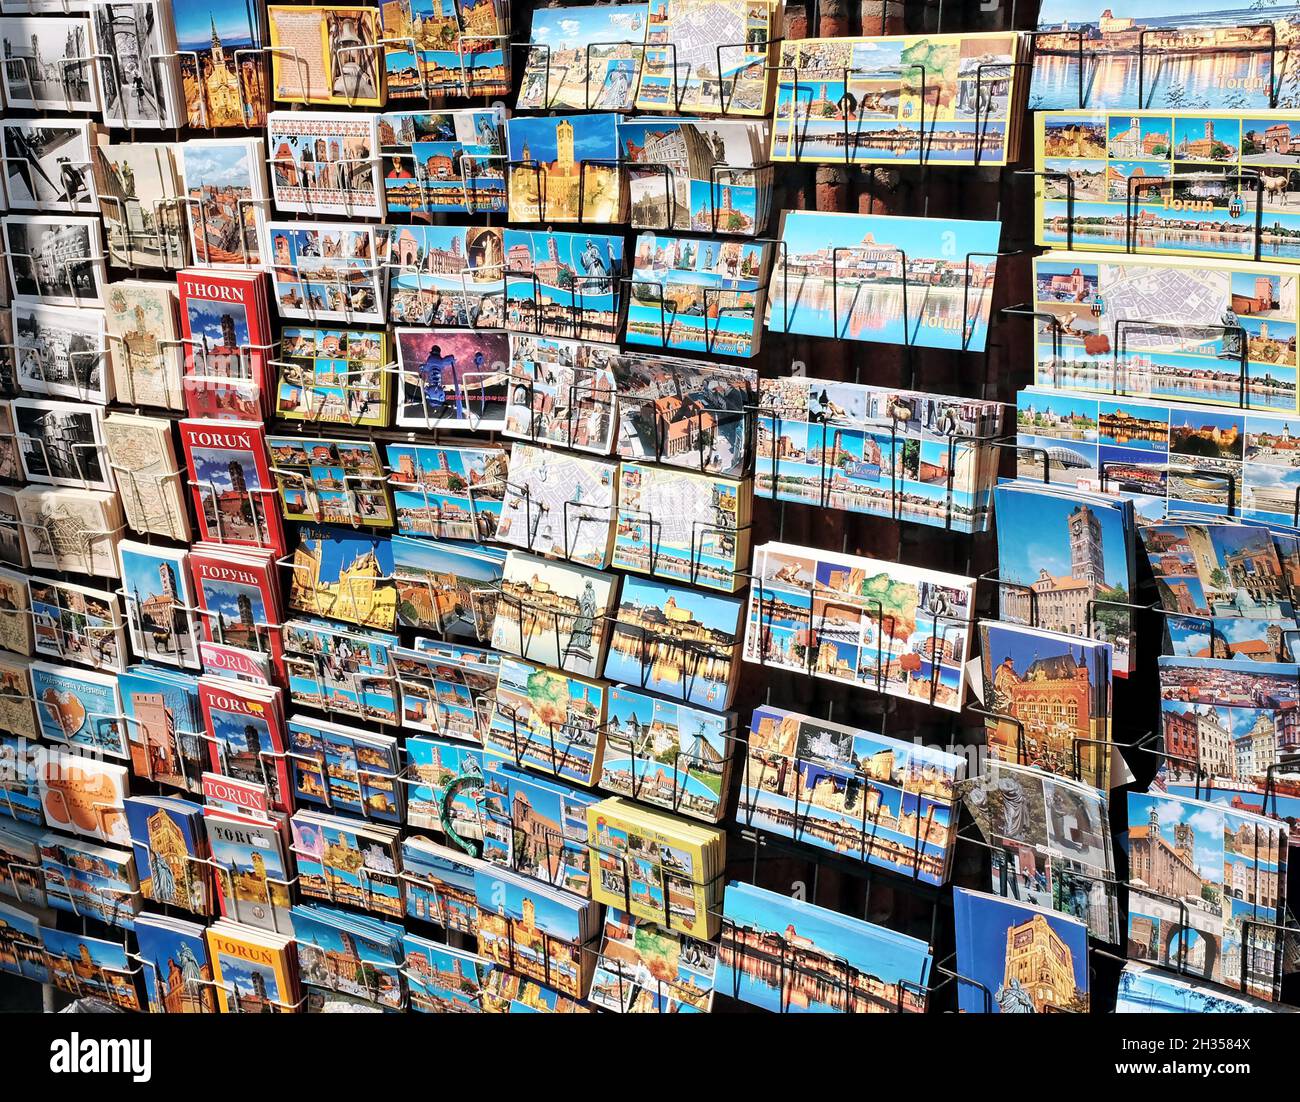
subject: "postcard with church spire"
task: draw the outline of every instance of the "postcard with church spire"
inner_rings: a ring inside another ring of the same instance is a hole
[[[267,107],[266,78],[259,5],[252,0],[225,2],[221,0],[171,0],[188,126],[208,129],[233,127],[256,128],[264,125]]]
[[[397,590],[393,575],[393,554],[389,539],[341,528],[305,527],[299,532],[299,544],[292,562],[288,604],[292,609],[387,631],[394,628],[397,603]]]

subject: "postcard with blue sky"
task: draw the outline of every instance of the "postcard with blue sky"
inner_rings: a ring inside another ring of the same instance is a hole
[[[42,933],[39,919],[34,915],[5,901],[0,901],[0,970],[40,983],[48,983],[49,975],[44,956]]]
[[[136,920],[135,931],[140,956],[146,963],[143,972],[146,993],[151,1013],[216,1013],[215,993],[210,982],[212,977],[203,925],[143,914]]]
[[[427,1013],[481,1013],[482,980],[491,966],[486,960],[474,954],[460,950],[409,933],[404,937],[405,969],[412,1009]]]

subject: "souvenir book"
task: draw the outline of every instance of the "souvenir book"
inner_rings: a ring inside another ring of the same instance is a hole
[[[618,349],[612,346],[546,337],[511,334],[508,391],[502,435],[535,443],[552,444],[601,455],[609,454],[614,444],[615,399],[612,363],[619,357]]]
[[[200,792],[202,774],[209,764],[209,751],[204,739],[197,678],[179,671],[147,665],[135,665],[119,676],[118,686],[121,697],[132,773],[140,778],[193,793]]]
[[[270,153],[272,196],[277,209],[287,212],[381,218],[385,212],[380,171],[377,118],[374,114],[276,111],[267,118],[267,147]],[[373,52],[358,55],[373,60]]]
[[[181,341],[184,347],[186,408],[191,417],[239,420],[259,418],[267,402],[267,362],[273,355],[266,304],[266,285],[261,273],[223,272],[204,269],[178,272]]]
[[[201,778],[201,791],[205,805],[204,815],[215,814],[226,811],[269,820],[270,812],[267,786],[253,782],[238,781],[205,771]]]
[[[125,801],[141,892],[145,899],[167,907],[173,906],[200,915],[211,914],[213,909],[211,868],[202,862],[208,854],[202,805],[177,798],[136,796]]]
[[[493,760],[484,778],[481,795],[483,859],[585,897],[592,896],[588,849],[588,809],[600,799],[594,794],[573,789],[557,782],[537,777],[504,762]]]
[[[269,222],[266,227],[276,306],[281,317],[304,319],[316,324],[332,321],[349,325],[384,322],[382,261],[374,228],[363,223]],[[293,355],[289,347],[281,347],[281,357]]]
[[[406,989],[400,970],[405,958],[403,946],[403,927],[316,904],[306,904],[293,907],[292,920],[298,958],[298,971],[309,1013],[354,1013],[395,1011],[405,1009]]]
[[[680,111],[744,116],[765,115],[770,110],[772,85],[768,70],[777,61],[772,47],[781,40],[783,29],[783,4],[778,0],[650,0],[642,75],[634,104],[638,111]]]
[[[182,385],[183,355],[178,333],[176,287],[159,282],[124,280],[111,284],[106,293],[104,317],[113,390],[120,401],[130,405],[181,411],[185,406]]]
[[[1128,961],[1120,973],[1115,1013],[1131,1014],[1248,1013],[1295,1013],[1293,1008],[1264,1002],[1231,993],[1218,987],[1199,983],[1161,968]]]
[[[423,647],[412,649],[393,647],[391,658],[400,692],[402,727],[482,744],[498,680],[501,657],[497,652],[454,644],[441,644],[436,651]],[[428,639],[417,639],[417,644],[429,643]]]
[[[186,552],[124,540],[118,546],[131,649],[138,658],[193,669],[199,668],[197,649],[198,626],[196,620]]]
[[[94,153],[97,137],[95,125],[84,120],[10,118],[0,121],[0,143],[3,147],[5,192],[10,210],[67,211],[71,213],[92,213],[98,208]]]
[[[91,56],[90,20],[83,16],[67,15],[61,10],[55,15],[0,17],[0,52],[7,61],[0,67],[5,101],[10,108],[64,112],[96,112],[99,108],[99,83]]]
[[[519,110],[574,110],[631,111],[640,76],[648,10],[647,3],[628,3],[611,6],[584,6],[544,9],[534,12],[522,86],[515,106]]]
[[[206,129],[235,128],[257,129],[266,123],[267,101],[267,74],[263,51],[266,44],[259,7],[214,9],[210,0],[171,0],[171,14],[175,32],[188,126]]]
[[[995,491],[998,544],[998,584],[1001,620],[1112,643],[1112,669],[1116,676],[1127,677],[1132,664],[1130,601],[1135,582],[1134,516],[1131,504],[1083,492],[1079,489],[1015,482],[1000,484]],[[1024,537],[1032,531],[1033,541]]]
[[[1057,912],[959,887],[954,889],[954,917],[956,933],[956,969],[965,982],[959,980],[958,1001],[962,1013],[1089,1013],[1089,979],[1088,930],[1085,923]]]
[[[966,773],[964,757],[767,705],[755,709],[751,721],[737,815],[743,826],[773,833],[895,871],[928,884],[945,884],[950,869],[958,816],[956,788]]]
[[[1024,88],[1021,37],[1014,33],[970,33],[915,36],[787,40],[782,43],[772,135],[772,160],[853,164],[1001,165],[1018,158]]]
[[[1291,773],[1269,768],[1291,753],[1293,715],[1300,704],[1300,668],[1297,664],[1220,658],[1163,656],[1158,659],[1160,688],[1165,787],[1170,793],[1236,809],[1244,808],[1291,826],[1300,818],[1300,787]]]
[[[29,565],[34,569],[65,570],[97,577],[112,578],[118,571],[116,544],[125,525],[119,496],[113,492],[28,486],[16,492],[15,501]]]
[[[460,839],[481,839],[483,832],[483,756],[481,748],[439,738],[408,737],[405,744],[407,760],[407,778],[411,782],[407,796],[405,821],[410,826],[446,834],[448,824]],[[449,798],[449,784],[461,778],[467,778]]]
[[[555,1014],[592,1013],[591,1008],[582,1001],[573,999],[542,983],[501,967],[491,967],[484,978],[480,1003],[485,1013],[540,1013]]]
[[[286,725],[292,764],[295,800],[371,820],[394,823],[403,822],[404,788],[398,778],[400,767],[397,741],[390,736],[373,734],[324,720],[297,716],[289,718]]]
[[[199,646],[200,658],[204,672],[219,677],[265,685],[270,683],[272,670],[269,655],[238,647],[200,639]]]
[[[394,334],[401,386],[396,425],[437,429],[462,429],[487,432],[502,429],[508,388],[509,339],[505,333],[470,330],[429,330],[397,328]]]
[[[505,289],[505,327],[514,333],[608,342],[616,341],[621,321],[621,278],[623,270],[623,238],[598,234],[556,233],[508,228],[503,234]]]
[[[397,829],[371,822],[301,810],[290,820],[297,867],[299,895],[371,911],[397,919],[404,915]]]
[[[601,113],[564,115],[512,115],[507,121],[508,156],[508,218],[514,223],[617,223],[625,220],[626,198],[619,159],[618,114]]]
[[[103,411],[101,407],[78,402],[23,397],[13,399],[10,403],[23,471],[27,482],[76,487],[81,490],[112,491],[115,483],[106,452],[103,430]]]
[[[325,711],[386,724],[398,724],[397,678],[392,669],[391,651],[396,645],[395,637],[381,633],[345,629],[329,621],[294,619],[283,625],[283,640],[290,701]]]
[[[607,683],[585,679],[508,656],[502,659],[489,725],[484,734],[484,749],[490,758],[500,759],[584,785],[593,785],[599,774],[604,747],[603,730],[607,704]]]
[[[207,928],[206,934],[220,1012],[247,1014],[299,1012],[302,1002],[298,986],[297,953],[294,938],[286,934],[253,929],[224,919]]]
[[[51,306],[97,307],[102,305],[106,275],[99,218],[76,215],[25,215],[8,213],[1,222],[10,287],[15,297],[34,299]]]
[[[775,543],[756,548],[746,623],[744,660],[921,701],[951,711],[960,710],[964,698],[975,585],[974,579],[860,557]]]
[[[989,526],[993,484],[997,476],[999,451],[990,442],[1002,435],[1007,408],[999,403],[797,376],[761,380],[756,421],[755,492],[761,496],[911,521],[961,531],[983,531]]]
[[[217,1003],[204,926],[178,918],[154,914],[142,914],[136,918],[135,927],[139,958],[144,962],[143,979],[150,1013],[181,1014],[216,1013]]]
[[[1282,948],[1274,926],[1282,923],[1285,913],[1285,866],[1289,834],[1285,826],[1257,815],[1167,793],[1128,793],[1129,905],[1126,954],[1132,960],[1148,962],[1229,987],[1265,1001],[1278,1000],[1281,970],[1277,964]]]
[[[340,105],[351,109],[382,106],[384,99],[384,71],[381,42],[384,36],[378,8],[335,6],[321,8],[270,4],[267,9],[272,50],[272,99],[289,103]]]
[[[383,330],[329,329],[287,327],[282,330],[278,380],[276,388],[276,415],[286,420],[365,427],[386,427],[391,419],[392,408],[387,335]]]
[[[107,0],[89,0],[93,54],[102,60],[92,68],[97,75],[104,119],[111,125],[124,128],[169,128],[181,126],[184,114],[184,94],[179,67],[157,64],[157,57],[173,55],[176,49],[176,28],[172,20],[172,6],[164,0],[140,0],[124,3]]]
[[[992,856],[991,892],[1004,897],[1061,912],[1085,921],[1092,936],[1109,944],[1120,940],[1118,901],[1110,833],[1107,794],[1088,785],[1035,768],[986,757],[981,774],[959,784],[960,794]]]
[[[768,160],[769,125],[766,121],[693,118],[663,118],[655,116],[620,120],[618,131],[623,158],[627,165],[631,225],[637,229],[693,231],[753,236],[763,233],[769,220],[775,172]]]
[[[33,577],[28,580],[30,609],[33,620],[34,651],[67,662],[79,663],[96,669],[121,672],[127,663],[126,639],[118,593],[95,589],[60,580]]]
[[[1241,3],[1223,12],[1207,12],[1184,0],[1138,3],[1126,0],[1105,7],[1076,0],[1046,0],[1039,12],[1029,107],[1034,109],[1139,108],[1213,109],[1234,106],[1263,110],[1292,101],[1294,76],[1281,59],[1272,57],[1272,42],[1289,40],[1295,9],[1291,3],[1261,7]]]
[[[406,933],[403,942],[405,961],[403,971],[408,987],[410,1008],[418,1012],[444,1014],[483,1013],[483,981],[492,966],[487,960],[475,954],[432,941],[412,933]]]
[[[570,564],[553,562],[514,550],[507,554],[491,640],[492,648],[548,666],[587,676],[598,674],[609,631],[608,617],[614,604],[617,575]]]
[[[0,971],[39,983],[48,983],[50,978],[41,935],[41,917],[35,910],[0,901]]]
[[[281,629],[279,580],[272,554],[264,550],[237,552],[222,545],[199,543],[192,548],[189,561],[197,602],[197,611],[202,621],[204,641],[242,650],[256,660],[266,661],[281,681],[285,675]]]
[[[507,96],[511,90],[510,7],[501,0],[385,0],[382,6],[387,94],[390,99],[460,96]]]
[[[96,846],[80,840],[73,840],[52,831],[44,834],[40,841],[40,873],[44,881],[47,906],[80,917],[90,917],[118,930],[131,928],[141,907],[142,890],[136,879],[138,865],[129,849]]]
[[[265,143],[261,138],[198,138],[176,145],[176,156],[183,187],[191,250],[195,264],[213,267],[258,267],[266,261],[265,226],[268,212],[265,206],[270,197],[266,186]]]
[[[399,534],[471,541],[493,540],[499,520],[508,472],[507,451],[493,447],[477,448],[391,443],[385,446]]]
[[[17,748],[22,740],[31,743],[33,750],[39,734],[36,712],[36,703],[31,696],[29,658],[0,651],[0,728],[16,741],[12,743],[0,741],[0,816],[11,810],[5,805],[11,796],[9,786],[14,777],[15,763],[20,752]]]
[[[285,549],[280,513],[270,495],[276,493],[267,454],[264,429],[261,423],[188,419],[179,424],[200,538],[224,545],[263,547],[283,553]]]
[[[711,238],[673,238],[644,233],[637,237],[628,310],[627,343],[742,357],[751,357],[759,352],[768,257],[768,245]]]
[[[130,529],[143,535],[158,535],[170,539],[190,540],[190,516],[186,507],[185,472],[179,468],[173,444],[172,423],[160,417],[142,417],[129,413],[113,412],[104,421],[104,445],[109,465],[117,479],[117,490],[126,513],[126,523]]]
[[[409,835],[402,840],[402,861],[406,900],[406,915],[436,924],[447,930],[476,936],[478,929],[478,908],[475,880],[478,870],[488,867],[481,861],[459,850],[451,849],[419,835]]]
[[[396,325],[448,328],[500,329],[505,322],[503,230],[493,226],[404,225],[389,234],[386,266],[389,278],[388,319]]]
[[[713,938],[720,928],[725,858],[725,835],[720,829],[698,825],[617,797],[610,797],[587,809],[587,818],[592,899],[668,928],[703,938]]]
[[[83,748],[120,759],[127,758],[126,739],[116,678],[111,675],[40,661],[32,661],[30,668],[32,696],[36,703],[38,721],[42,737],[50,741]]]
[[[924,1013],[928,1002],[933,953],[924,941],[794,898],[736,882],[726,885],[715,989],[723,995],[778,1013]]]
[[[214,877],[218,902],[225,917],[243,927],[266,929],[282,933],[291,932],[290,867],[287,859],[288,841],[281,826],[269,819],[208,806],[204,813],[204,824],[212,860],[218,867]]]
[[[505,213],[507,208],[505,178],[504,108],[494,106],[467,110],[387,112],[379,116],[379,142],[383,154],[385,198],[388,214],[409,214],[420,221],[435,213]]]
[[[16,363],[16,384],[23,393],[66,398],[103,405],[113,395],[113,379],[108,367],[108,349],[103,313],[98,310],[46,306],[40,303],[19,301],[11,309]]]
[[[614,357],[612,364],[617,395],[616,454],[625,459],[650,461],[733,478],[743,477],[750,467],[752,421],[747,407],[755,405],[759,388],[756,369],[645,353],[623,352]]]
[[[673,468],[624,462],[618,469],[618,501],[612,564],[617,567],[730,593],[746,585],[743,572],[748,565],[752,499],[751,485]]]
[[[721,819],[730,785],[733,743],[736,738],[736,716],[729,712],[720,713],[668,700],[620,684],[610,687],[605,751],[599,782],[601,789],[712,823]]]
[[[711,1013],[718,946],[610,908],[606,914],[600,950],[588,999],[593,1006],[616,1013]]]
[[[516,443],[511,448],[510,473],[496,535],[499,542],[540,554],[600,569],[609,565],[616,513],[620,471],[617,463]]]
[[[979,623],[984,703],[990,715],[985,716],[987,751],[998,759],[1033,766],[1108,790],[1110,777],[1112,709],[1111,692],[1112,645],[1027,626],[984,620]]]
[[[133,976],[139,967],[129,959],[124,942],[101,939],[78,933],[63,932],[51,926],[42,926],[40,930],[50,982],[59,990],[78,998],[97,997],[106,1000],[120,1011],[138,1012],[143,1009]]]
[[[392,540],[394,578],[398,592],[397,621],[399,626],[431,629],[447,639],[486,642],[491,635],[506,555],[504,550],[470,541],[426,539],[396,536]]]
[[[0,647],[17,654],[30,656],[33,652],[35,618],[29,614],[31,609],[28,577],[19,571],[0,567]]]
[[[118,845],[130,845],[130,835],[123,803],[129,793],[127,770],[123,765],[97,760],[82,753],[48,748],[39,763],[38,784],[45,823],[56,829]],[[78,740],[71,736],[63,741],[76,745]],[[41,730],[49,737],[44,723]],[[59,703],[65,703],[68,698],[61,698]]]
[[[127,268],[178,269],[189,263],[186,201],[179,178],[174,147],[167,143],[111,142],[102,133],[95,154],[95,176],[99,193],[99,208],[103,216],[110,263]]]
[[[267,442],[280,495],[280,505],[284,520],[385,528],[392,528],[394,521],[380,446],[374,441],[339,437],[317,438],[294,435],[269,437]]]
[[[986,343],[1001,230],[1000,222],[926,219],[841,213],[785,211],[779,236],[784,245],[773,265],[765,322],[770,331],[834,337],[838,339],[983,352]]]
[[[393,577],[393,560],[391,546],[387,538],[354,533],[350,528],[313,526],[300,528],[297,545],[290,566],[291,575],[287,605],[291,609],[328,617],[365,627],[389,631],[395,626],[397,592]]]
[[[589,987],[595,958],[588,950],[600,931],[600,907],[595,903],[502,868],[476,871],[475,886],[479,912],[478,951],[486,959],[517,974],[543,983],[562,994],[581,999]]]
[[[209,748],[210,770],[236,780],[266,784],[273,809],[285,811],[292,810],[294,789],[288,772],[287,740],[281,702],[281,690],[204,676],[199,682],[200,707]]]
[[[1093,393],[1112,400],[1116,413],[1129,412],[1118,396],[1293,412],[1297,404],[1295,335],[1298,314],[1297,277],[1280,264],[1197,260],[1180,257],[1110,257],[1098,254],[1052,251],[1035,258],[1036,382],[1046,388]],[[1114,446],[1147,451],[1155,441],[1135,423],[1133,433],[1118,433]]]

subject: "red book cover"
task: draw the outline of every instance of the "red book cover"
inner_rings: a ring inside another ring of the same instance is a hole
[[[292,813],[292,793],[285,754],[286,742],[279,690],[240,684],[223,679],[211,681],[201,678],[199,682],[200,705],[209,742],[212,771],[234,779],[267,785],[271,808]]]
[[[177,277],[181,333],[184,344],[186,408],[191,417],[261,420],[265,407],[266,361],[273,356],[265,306],[265,281],[261,272],[233,272],[200,269],[180,271]]]
[[[276,562],[269,556],[262,561],[234,554],[196,549],[190,555],[191,572],[203,623],[203,635],[207,641],[268,655],[274,677],[283,683],[286,676],[282,639],[282,613],[275,581]]]
[[[284,536],[275,481],[271,475],[263,425],[259,423],[212,420],[186,420],[179,423],[201,539],[217,543],[271,548],[279,557],[285,554]]]

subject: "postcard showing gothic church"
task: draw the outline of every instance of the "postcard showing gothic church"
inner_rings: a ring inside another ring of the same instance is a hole
[[[389,539],[356,534],[343,528],[304,528],[291,566],[292,576],[288,603],[290,608],[387,631],[394,628],[397,600],[391,544]]]
[[[188,125],[205,129],[232,127],[258,128],[265,123],[267,104],[265,61],[261,50],[263,38],[256,7],[245,3],[222,3],[218,0],[170,0]]]

